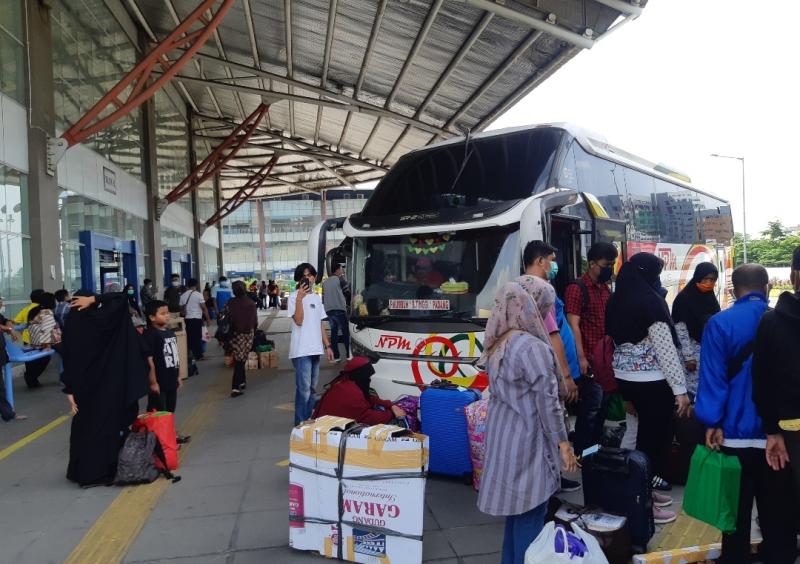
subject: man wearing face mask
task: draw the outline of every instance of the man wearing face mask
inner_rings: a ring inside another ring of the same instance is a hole
[[[152,283],[152,280],[148,278],[143,281],[143,284],[140,290],[140,297],[142,304],[142,309],[146,308],[147,304],[156,299],[154,293],[155,290]]]
[[[599,242],[591,246],[587,253],[588,269],[578,280],[568,286],[565,293],[567,319],[573,332],[581,375],[578,381],[579,398],[575,433],[574,448],[576,453],[580,453],[585,449],[599,442],[602,435],[605,413],[602,408],[603,392],[601,387],[593,378],[589,359],[595,347],[606,335],[605,322],[606,305],[611,295],[609,284],[618,252],[613,243]]]
[[[181,294],[183,293],[180,286],[180,274],[173,274],[171,277],[171,283],[170,287],[166,288],[164,294],[164,301],[167,301],[169,312],[179,314],[181,310],[180,299]]]
[[[546,313],[543,321],[550,338],[551,345],[558,361],[563,384],[558,387],[563,392],[564,402],[573,403],[580,401],[578,388],[576,382],[580,375],[574,337],[563,313],[563,302],[556,296],[556,302],[551,310]],[[523,261],[525,269],[525,275],[537,277],[552,282],[556,278],[558,271],[558,264],[555,259],[557,249],[551,245],[541,240],[534,240],[527,244],[523,253]],[[576,491],[582,487],[580,483],[562,477],[560,492],[567,492]]]

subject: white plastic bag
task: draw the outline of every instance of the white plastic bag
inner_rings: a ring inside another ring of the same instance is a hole
[[[561,562],[567,562],[571,564],[609,564],[602,551],[596,539],[572,523],[572,532],[568,531],[564,526],[557,525],[553,522],[547,522],[539,535],[527,549],[525,555],[525,564],[553,564]]]

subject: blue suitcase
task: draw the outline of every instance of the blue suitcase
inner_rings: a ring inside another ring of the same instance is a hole
[[[603,447],[596,453],[583,459],[582,466],[582,476],[585,505],[598,506],[612,513],[627,516],[627,527],[630,533],[632,542],[640,552],[646,552],[647,545],[655,531],[653,516],[652,489],[651,485],[652,475],[648,457],[641,451]]]
[[[455,388],[429,388],[421,393],[420,406],[422,433],[429,437],[430,456],[429,461],[429,472],[471,479],[472,469],[469,447],[467,424],[464,407],[481,398],[479,393],[473,390],[459,390]]]

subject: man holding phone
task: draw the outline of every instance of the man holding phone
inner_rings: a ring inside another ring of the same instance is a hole
[[[327,318],[321,299],[313,290],[317,273],[312,264],[302,263],[295,268],[294,279],[297,283],[297,289],[288,297],[288,313],[292,321],[292,329],[289,355],[295,369],[296,381],[295,412],[294,425],[311,418],[315,403],[315,389],[318,384],[320,356],[325,352],[329,361],[333,360],[334,356],[323,321]]]

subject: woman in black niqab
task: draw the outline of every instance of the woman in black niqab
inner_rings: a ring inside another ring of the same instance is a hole
[[[702,339],[702,334],[706,324],[711,317],[720,311],[720,305],[715,294],[712,290],[719,276],[719,272],[716,266],[709,262],[703,262],[696,267],[692,278],[678,295],[673,303],[672,312],[672,317],[675,324],[685,323],[690,337],[699,344]]]
[[[139,337],[130,320],[127,296],[117,292],[94,297],[77,298],[74,303],[75,307],[68,317],[62,342],[64,370],[62,378],[65,393],[74,398],[74,417],[72,421],[70,440],[70,457],[66,477],[82,486],[107,484],[113,481],[116,471],[118,454],[128,428],[137,416],[139,399],[148,393],[147,366],[141,348]]]

